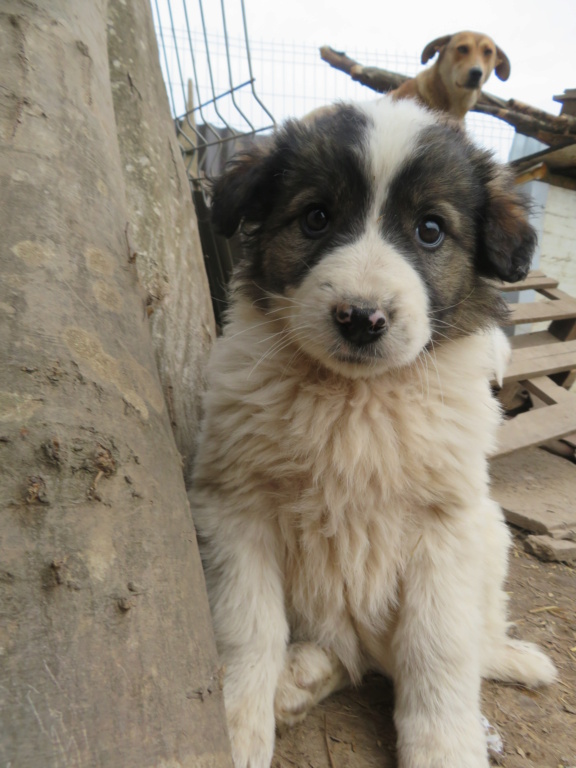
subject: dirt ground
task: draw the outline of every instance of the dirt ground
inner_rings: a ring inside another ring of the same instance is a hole
[[[483,713],[498,730],[505,747],[498,764],[504,768],[576,768],[576,568],[566,564],[541,562],[524,551],[522,531],[515,531],[508,584],[510,596],[509,618],[515,623],[512,634],[537,643],[550,654],[559,671],[559,682],[547,689],[532,691],[519,686],[487,682],[483,684]],[[359,690],[341,692],[330,697],[313,711],[303,723],[279,736],[273,764],[276,768],[395,768],[395,736],[392,718],[393,692],[391,684],[383,678],[375,675],[369,677]]]

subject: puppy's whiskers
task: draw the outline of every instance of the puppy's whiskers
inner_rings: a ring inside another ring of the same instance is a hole
[[[434,329],[434,335],[435,337],[439,337],[448,341],[450,341],[454,338],[444,333],[443,333],[437,329]],[[432,345],[433,341],[431,338],[430,345],[431,343]]]
[[[425,357],[421,350],[415,361],[415,368],[419,378],[422,398],[428,401],[430,398],[430,389],[428,365]],[[426,382],[426,397],[424,394],[424,382]]]
[[[248,374],[249,379],[262,362],[267,359],[270,359],[278,354],[286,348],[297,342],[297,332],[304,329],[308,326],[304,323],[302,325],[290,328],[291,327],[284,328],[280,333],[282,337],[275,342],[262,354]],[[272,334],[263,341],[268,341],[279,334]]]
[[[436,356],[434,348],[434,344],[433,340],[430,341],[432,351],[425,347],[421,352],[427,359],[431,361],[436,373],[436,377],[438,384],[439,392],[442,405],[444,405],[444,400],[443,389],[441,380],[436,360]]]
[[[447,321],[437,318],[433,318],[432,321],[432,325],[437,325],[437,324],[441,325],[445,327],[453,328],[459,331],[463,330],[459,326],[454,323],[451,323]]]
[[[439,309],[431,311],[430,314],[433,315],[453,308],[458,306],[466,301],[474,293],[475,289],[474,287],[466,296],[459,301],[453,304],[444,307],[440,307]]]
[[[268,325],[273,325],[277,322],[278,318],[271,318],[273,319],[266,320],[260,323],[255,323],[229,336],[225,336],[226,340],[231,340],[237,338],[237,337],[250,332],[258,328]]]
[[[287,326],[285,326],[275,333],[270,334],[264,338],[259,340],[257,343],[260,344],[265,344],[275,337],[280,335],[284,335],[290,332],[290,328]],[[291,317],[290,316],[275,318],[278,320],[288,321]]]
[[[295,364],[299,357],[303,357],[303,351],[299,346],[294,353],[287,362],[283,368],[281,374],[282,381],[286,376],[288,372]]]

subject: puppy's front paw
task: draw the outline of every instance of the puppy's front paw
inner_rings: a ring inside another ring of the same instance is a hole
[[[432,749],[422,746],[422,748],[400,752],[398,763],[399,768],[489,768],[489,761],[484,749],[482,754],[478,754],[469,752],[465,749],[456,753],[441,748],[437,749]]]
[[[331,692],[342,686],[345,682],[346,674],[340,662],[332,652],[320,647],[313,643],[301,642],[289,646],[284,667],[279,679],[274,705],[276,720],[279,725],[293,726],[304,719],[311,708]]]
[[[398,746],[399,758],[398,762],[399,768],[489,768],[489,763],[485,732],[480,717],[456,718],[452,722],[434,723],[416,718],[400,728]]]
[[[229,732],[233,759],[235,768],[270,768],[274,746],[274,719],[272,711],[268,714],[264,714],[251,711],[249,707],[242,708],[238,707],[227,711]]]
[[[467,754],[465,752],[460,755],[448,755],[443,751],[433,752],[424,748],[416,752],[412,752],[404,755],[400,754],[398,764],[399,768],[489,768],[489,761],[487,757],[480,757]]]

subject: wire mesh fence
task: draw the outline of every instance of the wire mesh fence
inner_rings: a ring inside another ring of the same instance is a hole
[[[195,146],[218,145],[218,154],[226,159],[229,153],[222,150],[222,145],[238,136],[269,132],[274,123],[289,117],[300,117],[315,108],[337,100],[365,100],[377,97],[374,92],[321,60],[318,47],[294,42],[249,39],[244,16],[237,17],[234,25],[227,22],[225,1],[221,0],[220,20],[214,12],[209,25],[200,0],[195,5],[184,0],[153,0],[162,67],[173,114],[178,121],[185,149],[192,151]],[[507,160],[515,129],[500,121],[477,113],[469,113],[466,119],[469,130],[479,144],[494,151],[499,160]],[[359,62],[412,76],[422,69],[419,56],[394,52],[363,50],[346,50],[347,54]],[[205,162],[203,170],[207,171],[213,162]],[[199,169],[191,167],[192,175]]]
[[[215,16],[216,3],[199,0],[194,4],[183,0],[152,0],[165,82],[180,141],[188,161],[187,168],[192,181],[201,179],[220,157],[224,146],[232,143],[237,137],[251,135],[272,129],[275,118],[256,93],[243,0],[238,3],[230,10],[225,0],[221,0],[219,11]],[[228,30],[230,25],[244,32],[242,36],[231,37]],[[214,33],[213,28],[216,23],[218,32]]]

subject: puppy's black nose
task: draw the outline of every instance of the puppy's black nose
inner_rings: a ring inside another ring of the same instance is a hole
[[[482,68],[474,67],[469,70],[468,77],[468,87],[475,88],[479,86],[483,73]]]
[[[388,330],[388,319],[386,313],[380,309],[355,306],[347,303],[340,303],[333,310],[333,317],[341,336],[349,342],[357,346],[362,346],[376,341]]]

